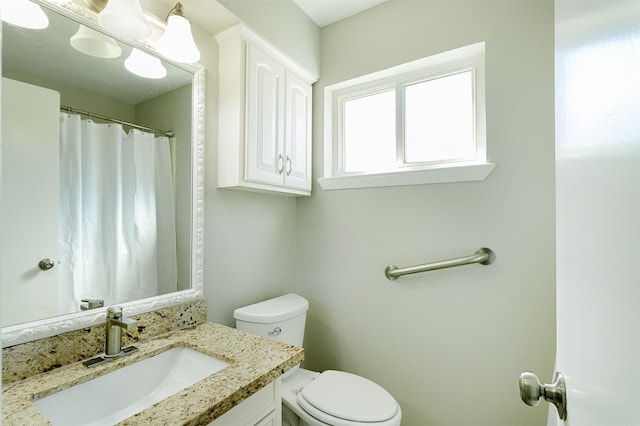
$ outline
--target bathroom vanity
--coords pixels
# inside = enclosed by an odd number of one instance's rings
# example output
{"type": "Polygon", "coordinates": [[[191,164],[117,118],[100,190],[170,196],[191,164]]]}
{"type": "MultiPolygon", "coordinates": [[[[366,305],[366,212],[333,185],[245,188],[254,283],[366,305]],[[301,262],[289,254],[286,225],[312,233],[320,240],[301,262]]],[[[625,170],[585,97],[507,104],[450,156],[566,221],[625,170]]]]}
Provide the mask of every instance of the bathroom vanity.
{"type": "MultiPolygon", "coordinates": [[[[129,425],[169,424],[208,425],[220,426],[233,425],[277,425],[280,421],[280,376],[303,360],[303,349],[269,340],[221,325],[205,322],[190,328],[181,330],[136,344],[140,351],[90,369],[79,362],[77,362],[4,385],[2,399],[2,424],[7,425],[45,425],[50,424],[32,402],[36,400],[85,382],[177,347],[186,347],[227,362],[228,366],[217,372],[119,423],[129,425]]],[[[106,402],[109,396],[103,395],[106,402]]],[[[65,407],[70,411],[74,407],[65,407]]]]}

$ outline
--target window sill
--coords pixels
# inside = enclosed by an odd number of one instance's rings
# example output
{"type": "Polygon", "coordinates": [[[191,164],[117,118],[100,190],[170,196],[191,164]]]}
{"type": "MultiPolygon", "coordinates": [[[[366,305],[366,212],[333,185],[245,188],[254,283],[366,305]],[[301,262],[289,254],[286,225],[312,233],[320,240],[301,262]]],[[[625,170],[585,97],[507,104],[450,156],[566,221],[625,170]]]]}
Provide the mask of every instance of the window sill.
{"type": "Polygon", "coordinates": [[[453,165],[442,166],[421,170],[403,171],[334,177],[319,178],[318,182],[323,190],[331,190],[396,186],[428,184],[479,181],[485,180],[495,167],[495,163],[483,163],[479,164],[453,165]]]}

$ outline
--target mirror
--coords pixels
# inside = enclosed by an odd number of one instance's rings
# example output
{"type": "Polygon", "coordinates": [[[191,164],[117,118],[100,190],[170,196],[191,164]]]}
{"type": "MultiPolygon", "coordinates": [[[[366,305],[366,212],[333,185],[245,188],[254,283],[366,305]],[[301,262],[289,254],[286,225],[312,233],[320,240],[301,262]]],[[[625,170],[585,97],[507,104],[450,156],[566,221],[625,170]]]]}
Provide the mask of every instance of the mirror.
{"type": "Polygon", "coordinates": [[[41,6],[50,20],[47,29],[33,30],[2,23],[2,132],[2,249],[0,254],[3,347],[86,327],[104,321],[106,306],[120,303],[131,315],[202,297],[203,175],[204,69],[161,60],[165,78],[143,78],[128,71],[123,63],[134,49],[156,56],[151,49],[143,44],[109,35],[120,54],[115,58],[96,57],[72,48],[70,41],[80,28],[104,32],[95,20],[95,14],[75,3],[59,7],[44,0],[32,0],[41,6]]]}

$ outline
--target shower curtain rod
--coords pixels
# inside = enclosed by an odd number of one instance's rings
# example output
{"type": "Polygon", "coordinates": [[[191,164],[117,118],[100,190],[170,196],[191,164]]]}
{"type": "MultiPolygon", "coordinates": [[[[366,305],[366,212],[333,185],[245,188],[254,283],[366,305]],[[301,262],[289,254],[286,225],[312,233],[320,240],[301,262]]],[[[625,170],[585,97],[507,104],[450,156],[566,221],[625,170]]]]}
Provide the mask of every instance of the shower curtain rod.
{"type": "Polygon", "coordinates": [[[132,123],[122,120],[111,118],[111,117],[82,110],[76,109],[72,107],[61,105],[59,110],[71,113],[75,113],[81,115],[87,116],[90,118],[96,118],[110,122],[116,123],[124,125],[141,130],[154,133],[166,136],[170,138],[174,136],[174,132],[170,130],[169,131],[161,130],[156,129],[132,123]]]}

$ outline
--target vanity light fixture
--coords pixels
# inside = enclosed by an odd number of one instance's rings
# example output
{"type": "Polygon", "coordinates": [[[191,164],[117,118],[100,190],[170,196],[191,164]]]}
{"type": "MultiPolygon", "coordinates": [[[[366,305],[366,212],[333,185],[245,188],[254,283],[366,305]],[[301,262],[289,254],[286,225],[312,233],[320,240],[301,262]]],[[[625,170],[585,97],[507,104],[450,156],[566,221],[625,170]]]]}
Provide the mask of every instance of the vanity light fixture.
{"type": "Polygon", "coordinates": [[[49,21],[47,16],[40,6],[28,0],[0,0],[0,14],[2,21],[17,26],[29,29],[43,29],[48,27],[49,21]]]}
{"type": "Polygon", "coordinates": [[[168,59],[183,63],[194,63],[199,61],[200,57],[200,52],[196,45],[192,35],[190,22],[183,16],[183,5],[179,1],[170,11],[167,18],[167,27],[162,37],[158,40],[157,47],[158,52],[168,59]]]}
{"type": "Polygon", "coordinates": [[[105,8],[98,14],[97,19],[100,24],[108,31],[120,37],[132,39],[143,39],[151,35],[152,30],[143,13],[139,0],[109,0],[105,8]]]}
{"type": "Polygon", "coordinates": [[[163,78],[167,75],[167,71],[162,64],[159,59],[144,52],[138,49],[134,48],[124,63],[126,69],[132,73],[141,77],[153,79],[159,79],[163,78]]]}
{"type": "Polygon", "coordinates": [[[116,58],[121,56],[121,49],[114,39],[100,32],[83,25],[81,23],[76,33],[71,37],[70,42],[71,46],[78,51],[87,55],[100,58],[116,58]]]}

